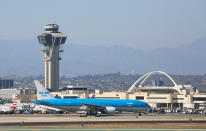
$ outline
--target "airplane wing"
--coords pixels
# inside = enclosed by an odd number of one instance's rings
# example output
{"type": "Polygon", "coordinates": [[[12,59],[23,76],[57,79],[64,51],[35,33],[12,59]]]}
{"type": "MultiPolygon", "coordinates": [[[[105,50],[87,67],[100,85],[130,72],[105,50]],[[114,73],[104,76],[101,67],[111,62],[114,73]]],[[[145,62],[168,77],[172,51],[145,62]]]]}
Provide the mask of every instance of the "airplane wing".
{"type": "Polygon", "coordinates": [[[47,102],[39,100],[39,102],[47,104],[50,104],[50,102],[47,102]]]}
{"type": "Polygon", "coordinates": [[[105,107],[104,106],[100,106],[98,105],[85,103],[80,103],[86,106],[91,109],[96,109],[94,110],[99,109],[100,110],[101,109],[105,109],[105,107]]]}
{"type": "Polygon", "coordinates": [[[35,104],[48,105],[51,103],[49,102],[47,102],[39,100],[35,100],[34,102],[35,104]]]}

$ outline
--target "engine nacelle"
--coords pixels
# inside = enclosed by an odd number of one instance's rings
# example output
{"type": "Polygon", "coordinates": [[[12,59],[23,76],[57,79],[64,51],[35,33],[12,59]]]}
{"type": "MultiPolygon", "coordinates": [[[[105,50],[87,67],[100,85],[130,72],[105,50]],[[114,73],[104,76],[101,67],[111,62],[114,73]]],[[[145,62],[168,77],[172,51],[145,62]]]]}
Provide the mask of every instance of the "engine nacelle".
{"type": "Polygon", "coordinates": [[[109,106],[105,108],[105,113],[112,114],[116,113],[117,112],[115,107],[109,106]]]}

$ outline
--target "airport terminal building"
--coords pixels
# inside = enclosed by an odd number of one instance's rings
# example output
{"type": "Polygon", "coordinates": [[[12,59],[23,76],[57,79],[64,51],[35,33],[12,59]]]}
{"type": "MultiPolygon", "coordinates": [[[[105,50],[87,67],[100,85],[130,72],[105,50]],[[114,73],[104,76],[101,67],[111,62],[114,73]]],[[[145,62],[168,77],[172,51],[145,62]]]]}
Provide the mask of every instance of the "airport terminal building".
{"type": "Polygon", "coordinates": [[[200,93],[190,85],[185,85],[177,84],[167,73],[160,71],[155,71],[146,74],[139,78],[128,90],[129,91],[115,92],[103,92],[97,90],[95,93],[84,92],[88,89],[82,88],[77,89],[78,87],[71,90],[79,90],[77,91],[79,92],[75,91],[75,93],[71,93],[71,91],[67,92],[53,92],[53,96],[57,95],[63,98],[70,98],[78,96],[80,96],[80,98],[88,98],[92,96],[93,95],[95,95],[95,99],[127,99],[138,100],[146,102],[153,108],[160,109],[166,109],[170,111],[176,110],[179,109],[197,109],[204,110],[206,106],[206,93],[200,93]],[[146,85],[144,84],[146,80],[154,74],[160,74],[165,76],[170,80],[173,85],[174,86],[153,85],[146,85]]]}
{"type": "MultiPolygon", "coordinates": [[[[111,92],[104,92],[100,90],[91,90],[89,87],[85,86],[68,86],[64,89],[63,89],[59,92],[52,92],[53,96],[57,97],[58,98],[66,98],[68,99],[80,97],[78,98],[89,98],[93,95],[95,99],[127,99],[138,100],[146,102],[153,108],[156,109],[165,109],[172,112],[181,109],[188,109],[205,110],[206,108],[206,93],[201,93],[196,89],[190,85],[185,85],[177,84],[174,79],[170,77],[167,73],[160,71],[155,71],[146,74],[139,78],[127,91],[111,92]],[[171,86],[166,86],[160,82],[152,82],[155,84],[145,84],[148,78],[149,79],[152,75],[156,75],[154,74],[160,74],[168,78],[171,83],[172,83],[171,86]]],[[[31,99],[35,99],[34,94],[35,93],[22,92],[22,89],[1,89],[0,92],[0,97],[3,98],[7,98],[7,97],[11,98],[16,94],[22,94],[18,97],[21,101],[21,103],[25,103],[31,102],[31,99]]],[[[38,100],[38,95],[37,98],[38,100]]]]}

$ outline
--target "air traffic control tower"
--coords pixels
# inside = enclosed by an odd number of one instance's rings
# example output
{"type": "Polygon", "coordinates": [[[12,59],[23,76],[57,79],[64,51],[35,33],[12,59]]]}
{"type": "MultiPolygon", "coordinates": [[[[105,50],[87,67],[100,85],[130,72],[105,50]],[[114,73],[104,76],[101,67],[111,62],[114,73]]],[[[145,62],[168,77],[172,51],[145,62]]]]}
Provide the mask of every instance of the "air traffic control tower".
{"type": "Polygon", "coordinates": [[[43,50],[42,50],[45,55],[44,57],[45,65],[45,87],[51,91],[58,91],[59,87],[59,60],[61,60],[59,53],[64,51],[61,48],[60,50],[61,45],[65,43],[67,36],[58,31],[59,27],[57,24],[48,24],[44,26],[45,30],[45,32],[41,34],[37,37],[39,42],[39,43],[43,45],[43,50]]]}

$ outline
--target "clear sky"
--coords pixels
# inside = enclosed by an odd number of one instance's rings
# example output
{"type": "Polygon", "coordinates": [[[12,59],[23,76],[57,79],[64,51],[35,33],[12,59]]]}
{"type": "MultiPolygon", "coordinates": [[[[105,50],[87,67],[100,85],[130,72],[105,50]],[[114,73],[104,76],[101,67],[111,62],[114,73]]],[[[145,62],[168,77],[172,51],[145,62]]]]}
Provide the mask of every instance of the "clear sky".
{"type": "Polygon", "coordinates": [[[32,0],[1,0],[0,9],[0,39],[7,40],[34,40],[38,34],[44,31],[43,26],[50,22],[55,22],[60,25],[60,31],[68,35],[68,42],[74,44],[97,45],[105,45],[107,46],[118,45],[140,49],[148,50],[166,47],[173,47],[191,43],[196,40],[206,37],[206,0],[100,0],[32,0]]]}

